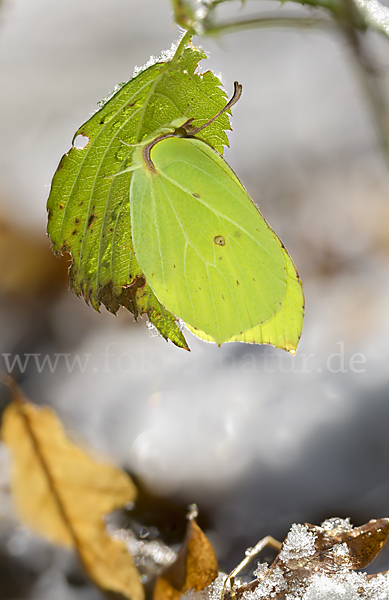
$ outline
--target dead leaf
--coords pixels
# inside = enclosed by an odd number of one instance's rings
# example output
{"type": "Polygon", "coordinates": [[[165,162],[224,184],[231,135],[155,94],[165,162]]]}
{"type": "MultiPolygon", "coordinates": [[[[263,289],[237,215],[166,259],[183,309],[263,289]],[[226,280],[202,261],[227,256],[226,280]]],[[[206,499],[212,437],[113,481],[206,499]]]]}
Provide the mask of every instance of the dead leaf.
{"type": "Polygon", "coordinates": [[[4,412],[2,427],[2,439],[11,451],[13,466],[11,487],[19,518],[32,529],[56,543],[76,548],[89,575],[101,588],[118,592],[132,600],[143,600],[144,594],[137,570],[123,542],[112,539],[106,534],[103,515],[135,499],[137,492],[130,478],[122,471],[110,465],[95,461],[68,439],[61,423],[53,410],[47,407],[38,407],[25,401],[13,385],[14,399],[4,412]]]}
{"type": "Polygon", "coordinates": [[[165,569],[162,574],[158,577],[154,590],[153,600],[179,600],[182,593],[190,589],[197,591],[203,590],[215,580],[218,575],[218,563],[213,549],[211,544],[193,518],[188,523],[185,539],[174,563],[165,569]]]}
{"type": "MultiPolygon", "coordinates": [[[[365,525],[358,527],[352,527],[347,520],[335,518],[324,522],[321,527],[309,524],[299,525],[294,525],[283,543],[280,551],[271,566],[263,571],[263,576],[247,584],[242,585],[235,590],[234,596],[236,600],[249,597],[250,593],[255,591],[258,600],[263,597],[283,600],[287,598],[300,597],[308,587],[313,576],[320,574],[335,578],[340,573],[345,573],[364,568],[373,561],[385,543],[389,535],[389,518],[384,518],[370,521],[365,525]],[[281,575],[284,579],[285,585],[283,589],[277,593],[277,588],[281,575]],[[266,591],[265,596],[261,595],[260,587],[266,579],[266,591]]],[[[231,600],[231,595],[229,591],[224,595],[224,600],[231,600]]],[[[372,575],[367,577],[371,579],[376,575],[372,575]]]]}
{"type": "Polygon", "coordinates": [[[317,563],[324,572],[327,569],[331,571],[336,570],[340,567],[346,566],[351,570],[363,569],[373,561],[384,545],[389,535],[389,519],[383,518],[384,519],[372,520],[362,526],[348,529],[336,528],[328,530],[315,526],[307,525],[316,535],[316,541],[317,555],[316,559],[312,560],[312,569],[317,563]],[[347,565],[339,559],[334,562],[333,547],[339,544],[346,544],[348,549],[347,565]]]}

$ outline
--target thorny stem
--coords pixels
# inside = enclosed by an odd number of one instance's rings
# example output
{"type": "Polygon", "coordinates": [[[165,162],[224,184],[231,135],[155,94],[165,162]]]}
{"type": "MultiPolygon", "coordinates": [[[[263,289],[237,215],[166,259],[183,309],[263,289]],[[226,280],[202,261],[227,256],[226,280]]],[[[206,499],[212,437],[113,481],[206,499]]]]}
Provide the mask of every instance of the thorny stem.
{"type": "Polygon", "coordinates": [[[327,18],[318,17],[314,18],[300,17],[285,17],[264,16],[256,18],[238,21],[225,22],[217,26],[213,26],[209,27],[204,31],[204,35],[209,36],[216,36],[227,33],[231,33],[252,28],[288,27],[295,27],[304,29],[321,28],[331,30],[335,30],[336,26],[334,22],[327,18]]]}
{"type": "MultiPolygon", "coordinates": [[[[218,25],[205,25],[203,35],[214,36],[252,28],[289,27],[296,27],[305,29],[320,28],[334,31],[340,29],[351,47],[360,81],[365,90],[373,117],[375,122],[375,126],[382,150],[388,166],[389,166],[389,111],[377,70],[371,61],[363,46],[361,37],[365,24],[363,19],[359,22],[359,12],[352,0],[342,0],[344,9],[343,14],[339,14],[339,8],[330,0],[326,2],[313,0],[291,0],[298,3],[306,3],[327,9],[332,14],[333,19],[326,18],[286,17],[262,16],[244,20],[225,22],[218,25]]],[[[174,60],[178,59],[187,43],[196,32],[191,27],[184,35],[177,49],[174,60]]],[[[210,10],[219,4],[229,0],[215,0],[210,6],[210,10]]],[[[175,0],[174,4],[180,5],[183,0],[175,0]]]]}
{"type": "MultiPolygon", "coordinates": [[[[356,68],[360,81],[366,92],[366,94],[375,123],[378,137],[388,166],[389,166],[389,116],[387,103],[382,89],[378,70],[371,62],[370,58],[363,45],[363,41],[359,32],[347,21],[342,27],[345,36],[351,48],[355,61],[356,68]]],[[[343,0],[346,10],[350,12],[352,0],[343,0]]]]}

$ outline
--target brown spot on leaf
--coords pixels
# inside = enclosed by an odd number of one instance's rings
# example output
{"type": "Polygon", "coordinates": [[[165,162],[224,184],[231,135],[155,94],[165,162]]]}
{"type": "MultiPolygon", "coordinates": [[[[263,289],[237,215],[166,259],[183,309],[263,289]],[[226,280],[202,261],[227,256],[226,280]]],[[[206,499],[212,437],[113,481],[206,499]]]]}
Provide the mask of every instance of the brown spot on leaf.
{"type": "Polygon", "coordinates": [[[123,287],[122,291],[119,298],[120,304],[125,307],[129,310],[134,314],[134,317],[136,320],[139,314],[138,309],[138,304],[136,300],[136,296],[139,290],[143,288],[146,284],[146,280],[143,276],[137,275],[131,282],[131,283],[123,287]]]}
{"type": "Polygon", "coordinates": [[[218,235],[214,237],[214,242],[216,245],[223,246],[226,244],[226,241],[224,237],[220,235],[218,235]]]}
{"type": "Polygon", "coordinates": [[[97,217],[93,214],[91,214],[88,219],[88,223],[87,227],[89,228],[92,224],[96,218],[97,217]]]}

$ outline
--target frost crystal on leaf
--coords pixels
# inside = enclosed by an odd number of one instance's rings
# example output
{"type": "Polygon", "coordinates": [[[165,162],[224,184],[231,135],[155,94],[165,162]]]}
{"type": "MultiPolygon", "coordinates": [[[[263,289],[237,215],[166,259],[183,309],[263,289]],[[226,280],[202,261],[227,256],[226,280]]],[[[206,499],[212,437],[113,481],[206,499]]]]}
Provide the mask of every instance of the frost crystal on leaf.
{"type": "Polygon", "coordinates": [[[160,55],[156,57],[152,55],[146,63],[142,66],[135,66],[134,69],[132,78],[136,77],[139,74],[155,64],[161,62],[169,62],[173,58],[177,48],[181,40],[182,36],[177,42],[172,43],[170,49],[162,51],[160,55]]]}
{"type": "Polygon", "coordinates": [[[236,590],[236,600],[389,600],[389,571],[374,575],[358,572],[356,568],[364,568],[374,559],[388,538],[389,532],[389,518],[374,519],[362,526],[353,528],[349,519],[333,518],[323,522],[321,527],[310,525],[293,525],[276,559],[269,568],[265,563],[260,563],[255,573],[257,580],[244,585],[236,590]]]}
{"type": "Polygon", "coordinates": [[[344,531],[351,530],[353,527],[350,522],[350,518],[344,519],[336,517],[325,520],[321,525],[322,528],[327,531],[332,531],[337,530],[344,531]]]}
{"type": "Polygon", "coordinates": [[[127,82],[122,82],[120,83],[115,85],[114,89],[110,92],[109,92],[107,96],[97,103],[98,107],[97,110],[100,110],[126,83],[127,82]]]}
{"type": "Polygon", "coordinates": [[[261,579],[262,579],[267,576],[269,568],[268,565],[268,563],[260,563],[260,561],[257,565],[257,569],[253,573],[256,578],[261,579]]]}
{"type": "Polygon", "coordinates": [[[291,567],[293,563],[301,567],[300,562],[304,563],[306,559],[313,555],[315,552],[315,541],[316,537],[314,533],[310,531],[307,525],[293,524],[291,529],[284,543],[278,558],[287,565],[291,567]]]}
{"type": "Polygon", "coordinates": [[[365,596],[366,600],[388,600],[389,596],[389,573],[387,572],[382,574],[378,574],[377,576],[366,583],[365,590],[365,596]]]}
{"type": "Polygon", "coordinates": [[[349,561],[349,557],[350,553],[348,548],[347,543],[340,543],[342,544],[337,544],[332,548],[332,552],[334,559],[335,562],[338,562],[343,565],[347,565],[349,561]]]}
{"type": "Polygon", "coordinates": [[[356,5],[360,8],[362,13],[363,13],[368,24],[380,30],[389,35],[389,8],[383,5],[377,0],[355,0],[356,5]]]}
{"type": "Polygon", "coordinates": [[[363,593],[366,578],[365,574],[359,573],[348,573],[345,575],[337,575],[332,577],[322,574],[313,576],[307,589],[301,600],[361,600],[364,596],[360,594],[363,593]]]}
{"type": "Polygon", "coordinates": [[[158,330],[152,322],[148,320],[146,324],[147,328],[151,333],[153,337],[161,337],[159,332],[158,330]]]}
{"type": "Polygon", "coordinates": [[[220,571],[218,577],[204,590],[200,591],[196,591],[193,589],[188,590],[181,596],[181,600],[219,600],[223,597],[223,593],[229,589],[229,584],[228,575],[220,571]]]}
{"type": "Polygon", "coordinates": [[[284,577],[284,574],[280,567],[275,567],[272,571],[270,576],[263,579],[259,584],[255,590],[255,594],[244,594],[243,597],[244,600],[259,600],[266,599],[271,597],[275,597],[275,595],[280,593],[286,589],[287,583],[284,577]]]}

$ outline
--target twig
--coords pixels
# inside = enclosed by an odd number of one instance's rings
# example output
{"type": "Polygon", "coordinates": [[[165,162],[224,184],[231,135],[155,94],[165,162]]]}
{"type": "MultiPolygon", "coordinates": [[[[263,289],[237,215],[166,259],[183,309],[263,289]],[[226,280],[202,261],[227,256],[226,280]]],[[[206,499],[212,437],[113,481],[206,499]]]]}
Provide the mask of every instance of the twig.
{"type": "MultiPolygon", "coordinates": [[[[382,88],[378,70],[371,60],[363,45],[363,41],[361,37],[363,33],[358,32],[349,21],[345,20],[341,25],[345,37],[350,45],[354,59],[359,78],[364,89],[369,103],[379,141],[387,163],[389,167],[389,120],[388,105],[382,88]]],[[[355,6],[352,0],[343,0],[346,10],[351,11],[355,6]]]]}
{"type": "Polygon", "coordinates": [[[336,24],[328,18],[318,17],[313,18],[307,17],[301,17],[287,16],[283,17],[265,16],[244,20],[225,22],[215,26],[207,26],[204,28],[203,35],[208,36],[217,36],[221,34],[230,33],[242,30],[253,28],[289,27],[306,29],[319,28],[336,31],[336,24]]]}

